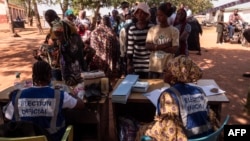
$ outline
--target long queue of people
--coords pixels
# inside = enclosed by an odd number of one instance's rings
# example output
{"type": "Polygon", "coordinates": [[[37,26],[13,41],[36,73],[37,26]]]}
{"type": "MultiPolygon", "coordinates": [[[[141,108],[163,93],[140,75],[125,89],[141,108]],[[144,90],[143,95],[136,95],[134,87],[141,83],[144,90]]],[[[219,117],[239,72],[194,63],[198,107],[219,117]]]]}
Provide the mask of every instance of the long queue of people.
{"type": "MultiPolygon", "coordinates": [[[[45,12],[45,18],[51,28],[50,32],[47,37],[45,43],[51,46],[57,46],[57,52],[52,55],[51,67],[54,68],[54,75],[62,78],[54,77],[58,80],[64,79],[68,85],[72,86],[82,81],[79,74],[83,71],[101,70],[105,72],[106,76],[112,79],[113,78],[130,73],[135,73],[140,75],[140,78],[146,78],[159,77],[160,75],[150,71],[150,55],[152,52],[161,51],[175,55],[173,56],[183,55],[188,56],[190,50],[196,50],[198,55],[201,55],[199,36],[202,34],[202,29],[198,21],[190,13],[191,10],[182,5],[178,8],[170,3],[168,2],[159,4],[159,8],[152,4],[151,8],[145,3],[137,3],[132,9],[128,2],[122,2],[121,5],[122,12],[120,14],[116,9],[112,10],[111,15],[105,15],[101,18],[100,14],[95,17],[96,24],[94,26],[92,22],[86,15],[86,11],[82,10],[80,11],[78,16],[76,17],[71,9],[68,9],[65,13],[65,18],[61,20],[54,10],[49,10],[45,12]]],[[[41,58],[38,53],[35,58],[41,58]]]]}
{"type": "MultiPolygon", "coordinates": [[[[202,70],[189,58],[188,45],[188,40],[195,28],[189,23],[190,19],[188,10],[182,7],[177,9],[169,2],[160,3],[155,12],[145,2],[139,2],[133,9],[129,10],[129,3],[122,3],[123,12],[120,14],[114,9],[111,16],[106,15],[95,20],[98,22],[94,29],[91,29],[91,22],[86,16],[84,11],[80,11],[78,19],[75,17],[73,11],[69,9],[65,14],[65,19],[61,19],[54,10],[50,9],[45,12],[45,18],[51,28],[49,33],[46,37],[44,44],[53,48],[50,50],[41,48],[40,52],[35,52],[35,57],[38,61],[33,65],[32,71],[33,87],[22,90],[13,91],[10,96],[11,100],[5,111],[5,117],[10,120],[16,121],[25,120],[31,121],[41,126],[50,134],[53,141],[60,140],[65,129],[65,121],[62,109],[66,108],[83,110],[85,106],[82,100],[63,91],[57,91],[49,87],[51,79],[64,80],[66,85],[71,86],[75,86],[84,81],[80,73],[84,71],[102,70],[109,79],[115,78],[117,73],[132,74],[137,74],[141,78],[160,78],[165,82],[170,84],[171,88],[165,90],[160,94],[158,102],[156,119],[150,123],[141,125],[134,138],[138,140],[145,135],[157,140],[163,140],[167,139],[176,140],[185,140],[202,136],[207,135],[214,131],[212,121],[217,119],[209,119],[209,114],[213,112],[209,109],[204,92],[199,88],[188,83],[195,82],[202,77],[202,70]],[[200,104],[199,108],[192,109],[192,104],[200,104]],[[28,109],[31,113],[25,114],[19,111],[28,109]],[[43,107],[40,102],[51,103],[43,107]],[[32,112],[34,109],[46,112],[32,112]],[[186,99],[197,99],[195,102],[187,100],[186,99]],[[154,59],[160,59],[155,61],[159,65],[154,65],[154,59]],[[47,60],[44,58],[43,53],[47,54],[47,60]],[[150,19],[155,19],[155,23],[150,19]],[[152,18],[153,14],[157,17],[152,18]],[[34,106],[35,103],[39,104],[34,106]]],[[[203,32],[197,29],[196,37],[203,32]]]]}

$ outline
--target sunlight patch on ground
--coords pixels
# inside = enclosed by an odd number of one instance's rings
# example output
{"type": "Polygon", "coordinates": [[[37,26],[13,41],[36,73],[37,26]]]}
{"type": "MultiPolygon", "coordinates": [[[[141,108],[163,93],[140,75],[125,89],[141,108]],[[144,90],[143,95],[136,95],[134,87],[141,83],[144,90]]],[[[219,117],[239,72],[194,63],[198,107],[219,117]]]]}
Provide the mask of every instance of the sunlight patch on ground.
{"type": "Polygon", "coordinates": [[[203,62],[197,62],[198,66],[199,66],[203,69],[208,69],[214,67],[213,60],[207,59],[203,59],[203,62]]]}
{"type": "Polygon", "coordinates": [[[246,81],[242,78],[241,79],[237,79],[237,81],[242,82],[246,81]]]}

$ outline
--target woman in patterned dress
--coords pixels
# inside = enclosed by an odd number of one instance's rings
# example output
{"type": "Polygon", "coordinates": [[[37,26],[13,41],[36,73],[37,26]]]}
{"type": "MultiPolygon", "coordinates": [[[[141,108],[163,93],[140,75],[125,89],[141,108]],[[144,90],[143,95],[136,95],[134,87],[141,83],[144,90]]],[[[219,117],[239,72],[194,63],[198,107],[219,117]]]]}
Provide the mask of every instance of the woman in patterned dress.
{"type": "Polygon", "coordinates": [[[70,86],[74,86],[78,84],[79,83],[83,82],[83,79],[81,77],[81,72],[85,70],[84,66],[83,53],[84,44],[79,34],[75,33],[69,33],[70,31],[70,26],[66,24],[63,24],[63,21],[59,20],[54,20],[52,23],[52,30],[54,34],[55,35],[59,46],[60,56],[60,65],[63,78],[64,81],[65,79],[65,83],[70,86]]]}
{"type": "Polygon", "coordinates": [[[89,66],[90,70],[100,70],[104,71],[105,75],[110,78],[111,77],[113,77],[113,71],[114,73],[117,69],[117,65],[119,56],[119,44],[118,39],[115,32],[112,30],[110,21],[108,16],[104,16],[102,19],[100,24],[91,32],[90,41],[90,46],[95,50],[95,54],[89,66]]]}

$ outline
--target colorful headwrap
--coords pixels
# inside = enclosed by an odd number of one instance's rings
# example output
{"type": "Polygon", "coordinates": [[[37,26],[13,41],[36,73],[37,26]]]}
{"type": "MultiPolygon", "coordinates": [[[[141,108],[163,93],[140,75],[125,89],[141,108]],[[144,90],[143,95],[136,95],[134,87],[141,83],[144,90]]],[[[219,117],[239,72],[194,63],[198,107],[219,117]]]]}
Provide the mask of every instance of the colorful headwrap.
{"type": "Polygon", "coordinates": [[[202,77],[202,71],[196,63],[194,63],[192,59],[183,55],[180,55],[168,61],[166,67],[167,73],[173,74],[172,75],[172,80],[169,81],[171,82],[169,83],[174,84],[178,82],[186,83],[195,82],[202,77]]]}
{"type": "Polygon", "coordinates": [[[65,12],[65,16],[68,16],[74,14],[73,10],[69,9],[65,12]]]}

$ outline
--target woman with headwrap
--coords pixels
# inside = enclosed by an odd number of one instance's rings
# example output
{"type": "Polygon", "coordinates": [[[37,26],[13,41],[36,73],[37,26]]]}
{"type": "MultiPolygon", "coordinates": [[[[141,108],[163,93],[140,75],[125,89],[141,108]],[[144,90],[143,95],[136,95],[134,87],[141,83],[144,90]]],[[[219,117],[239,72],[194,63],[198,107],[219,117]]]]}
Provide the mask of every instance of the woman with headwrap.
{"type": "Polygon", "coordinates": [[[164,79],[165,82],[170,84],[171,87],[163,91],[158,98],[157,101],[156,115],[154,121],[151,123],[141,126],[137,134],[137,141],[144,135],[151,137],[152,139],[164,141],[180,140],[185,141],[191,138],[195,138],[210,134],[213,131],[209,117],[209,112],[207,103],[207,99],[203,91],[198,87],[189,83],[195,82],[202,77],[202,71],[190,58],[183,55],[173,58],[167,62],[166,67],[164,79]]]}
{"type": "Polygon", "coordinates": [[[84,45],[82,40],[78,33],[69,33],[70,31],[70,26],[69,26],[62,21],[56,20],[55,19],[52,23],[52,30],[57,40],[58,46],[59,44],[60,58],[60,64],[61,68],[62,76],[65,81],[66,84],[70,86],[74,86],[83,81],[81,77],[81,72],[85,70],[84,66],[83,55],[83,51],[84,45]]]}
{"type": "Polygon", "coordinates": [[[65,19],[73,23],[75,18],[75,17],[74,13],[72,9],[68,9],[67,11],[66,9],[65,15],[65,19]]]}
{"type": "Polygon", "coordinates": [[[44,42],[44,46],[43,44],[38,51],[36,49],[34,52],[34,58],[38,60],[43,60],[47,62],[51,65],[52,69],[52,79],[55,80],[62,81],[61,68],[59,61],[60,55],[59,49],[59,45],[57,41],[57,38],[52,30],[53,26],[52,22],[55,21],[61,21],[62,25],[64,28],[65,39],[66,38],[70,38],[71,34],[76,34],[77,32],[75,26],[72,26],[66,22],[60,19],[56,12],[54,10],[50,9],[45,12],[45,19],[46,21],[49,25],[51,27],[49,33],[48,33],[44,42]]]}
{"type": "Polygon", "coordinates": [[[90,45],[95,51],[96,52],[89,66],[90,70],[102,70],[108,78],[112,78],[114,75],[114,73],[117,69],[117,65],[119,57],[118,51],[119,53],[119,44],[118,39],[115,32],[112,30],[110,21],[109,16],[105,15],[101,20],[100,24],[91,32],[90,41],[90,45]]]}
{"type": "Polygon", "coordinates": [[[180,32],[179,49],[178,55],[184,55],[188,56],[189,55],[188,50],[188,42],[187,44],[188,37],[191,31],[191,26],[187,23],[186,18],[187,18],[187,14],[185,10],[185,9],[182,8],[178,10],[177,13],[174,24],[175,27],[178,28],[179,32],[180,32]]]}
{"type": "Polygon", "coordinates": [[[77,27],[75,23],[76,18],[72,9],[67,9],[69,10],[66,10],[65,14],[65,18],[62,20],[71,26],[73,28],[74,26],[74,30],[77,30],[77,27]]]}
{"type": "MultiPolygon", "coordinates": [[[[47,23],[48,23],[51,28],[52,26],[52,22],[56,20],[59,21],[61,20],[59,16],[57,14],[53,9],[50,9],[46,11],[45,14],[45,19],[47,23]]],[[[66,23],[64,19],[63,21],[63,25],[68,26],[69,26],[69,28],[67,32],[69,34],[73,34],[77,33],[76,27],[71,25],[71,24],[66,23]]],[[[50,29],[50,33],[48,33],[52,35],[50,36],[53,36],[54,39],[54,36],[52,32],[52,29],[50,29]]],[[[66,13],[69,14],[71,13],[69,12],[73,10],[70,10],[66,13]]]]}

